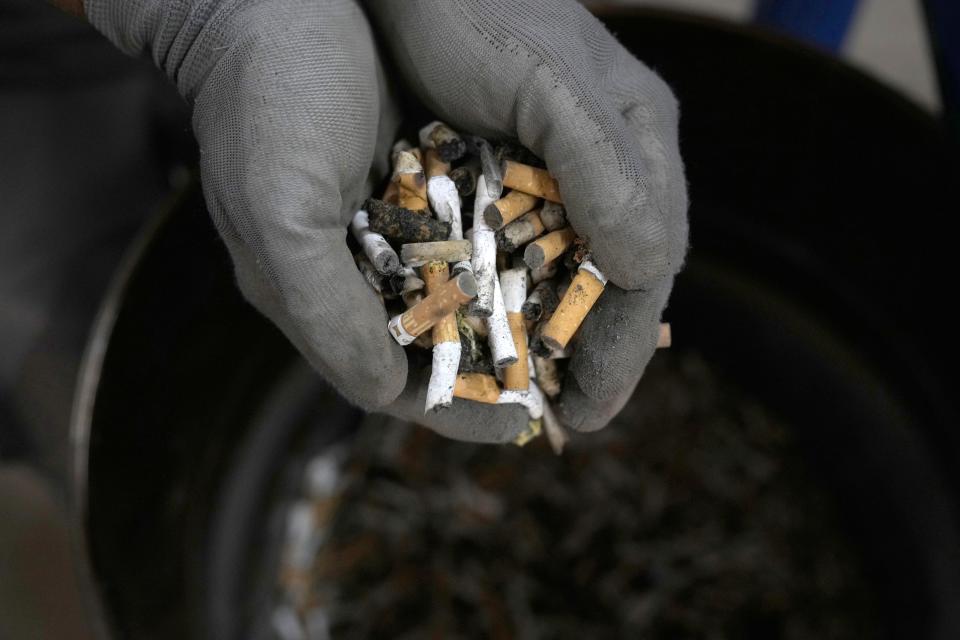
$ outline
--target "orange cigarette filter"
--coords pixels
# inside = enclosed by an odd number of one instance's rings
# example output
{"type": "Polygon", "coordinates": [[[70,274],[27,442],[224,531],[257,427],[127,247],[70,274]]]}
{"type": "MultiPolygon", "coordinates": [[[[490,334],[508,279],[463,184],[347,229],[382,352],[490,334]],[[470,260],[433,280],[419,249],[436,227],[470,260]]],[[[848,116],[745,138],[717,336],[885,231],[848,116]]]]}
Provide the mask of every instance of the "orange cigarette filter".
{"type": "Polygon", "coordinates": [[[463,272],[438,287],[417,304],[391,319],[388,328],[392,336],[402,345],[407,345],[420,335],[424,333],[445,317],[476,296],[476,282],[471,272],[463,272]]]}
{"type": "Polygon", "coordinates": [[[544,169],[534,167],[513,161],[508,160],[504,162],[502,176],[502,183],[506,187],[557,203],[563,203],[557,181],[544,169]]]}
{"type": "Polygon", "coordinates": [[[483,213],[484,219],[491,228],[496,230],[509,223],[535,208],[539,202],[538,197],[520,191],[514,190],[487,206],[483,213]]]}
{"type": "Polygon", "coordinates": [[[571,245],[577,236],[572,228],[568,226],[549,233],[529,243],[524,251],[524,261],[530,269],[537,269],[561,256],[571,245]]]}
{"type": "Polygon", "coordinates": [[[500,393],[496,380],[492,375],[480,373],[459,373],[456,380],[453,395],[458,398],[491,404],[497,404],[500,393]]]}
{"type": "Polygon", "coordinates": [[[529,384],[528,349],[523,312],[507,312],[507,317],[518,358],[516,362],[503,370],[504,388],[512,390],[528,390],[529,384]]]}
{"type": "Polygon", "coordinates": [[[543,328],[542,339],[544,344],[554,350],[562,350],[566,347],[605,288],[606,278],[593,264],[585,260],[568,288],[554,313],[543,328]]]}

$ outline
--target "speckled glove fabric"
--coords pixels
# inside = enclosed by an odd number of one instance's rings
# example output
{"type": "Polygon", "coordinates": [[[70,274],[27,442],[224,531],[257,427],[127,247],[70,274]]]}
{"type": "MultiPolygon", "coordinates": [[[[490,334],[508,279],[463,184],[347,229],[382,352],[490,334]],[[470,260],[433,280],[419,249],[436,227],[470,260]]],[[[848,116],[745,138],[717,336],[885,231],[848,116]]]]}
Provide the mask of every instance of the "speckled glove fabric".
{"type": "Polygon", "coordinates": [[[687,198],[683,167],[678,148],[678,112],[676,100],[663,80],[624,49],[594,17],[573,0],[370,0],[371,15],[405,81],[432,110],[455,127],[490,137],[514,137],[544,160],[558,181],[573,228],[588,240],[596,261],[611,282],[580,330],[558,413],[567,425],[584,431],[603,427],[626,402],[655,349],[659,320],[687,247],[687,198]]]}
{"type": "MultiPolygon", "coordinates": [[[[425,375],[409,371],[405,353],[387,334],[384,308],[358,272],[346,244],[346,222],[383,174],[399,120],[363,11],[353,0],[85,0],[88,20],[128,54],[147,51],[193,106],[193,123],[201,154],[201,174],[209,211],[233,258],[239,285],[247,299],[281,328],[314,367],[351,402],[427,424],[446,436],[475,441],[508,441],[527,425],[523,408],[485,406],[459,401],[443,415],[422,416],[425,375]]],[[[582,334],[602,336],[596,347],[577,354],[575,382],[565,392],[566,418],[577,428],[601,427],[637,380],[656,340],[656,324],[685,244],[683,177],[676,149],[676,108],[664,84],[623,50],[596,21],[574,3],[526,3],[504,2],[495,17],[511,31],[538,33],[557,60],[539,60],[521,44],[496,40],[507,34],[481,28],[486,9],[469,2],[382,2],[371,7],[406,76],[428,104],[463,130],[514,135],[545,158],[562,183],[576,229],[590,236],[599,261],[614,283],[636,291],[606,293],[582,334]],[[617,321],[614,334],[603,328],[617,321]]]]}

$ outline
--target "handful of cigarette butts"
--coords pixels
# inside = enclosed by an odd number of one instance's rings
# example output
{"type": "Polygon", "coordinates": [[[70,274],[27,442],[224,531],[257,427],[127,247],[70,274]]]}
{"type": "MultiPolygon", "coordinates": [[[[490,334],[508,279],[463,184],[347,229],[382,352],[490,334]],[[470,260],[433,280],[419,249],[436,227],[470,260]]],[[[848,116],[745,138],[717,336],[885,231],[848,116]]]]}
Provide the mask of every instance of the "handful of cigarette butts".
{"type": "MultiPolygon", "coordinates": [[[[514,441],[521,446],[544,431],[556,453],[560,453],[567,438],[549,403],[559,395],[572,339],[604,289],[607,279],[591,258],[589,249],[567,222],[558,184],[537,157],[514,142],[495,145],[477,136],[460,134],[443,123],[434,121],[419,130],[419,147],[400,139],[392,149],[393,174],[381,198],[369,198],[351,220],[351,233],[361,248],[354,258],[360,271],[388,308],[396,311],[387,324],[390,333],[400,345],[432,349],[432,365],[424,412],[444,411],[456,398],[490,404],[518,403],[528,408],[529,427],[514,441]]],[[[661,324],[658,347],[670,346],[670,325],[661,324]]]]}

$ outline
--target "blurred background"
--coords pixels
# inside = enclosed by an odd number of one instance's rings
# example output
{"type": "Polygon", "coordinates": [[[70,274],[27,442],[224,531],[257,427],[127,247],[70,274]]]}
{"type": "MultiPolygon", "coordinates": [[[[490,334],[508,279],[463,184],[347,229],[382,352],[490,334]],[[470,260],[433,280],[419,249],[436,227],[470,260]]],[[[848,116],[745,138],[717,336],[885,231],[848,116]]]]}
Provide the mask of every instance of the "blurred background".
{"type": "Polygon", "coordinates": [[[952,378],[957,314],[950,304],[953,242],[940,230],[957,210],[956,92],[958,13],[949,2],[684,0],[590,4],[629,48],[664,76],[682,100],[681,142],[691,187],[692,254],[667,313],[676,333],[673,350],[657,353],[627,410],[603,433],[575,439],[561,458],[538,440],[521,449],[451,443],[421,429],[348,408],[305,368],[280,335],[238,297],[225,252],[205,215],[193,172],[195,153],[186,107],[149,61],[125,58],[86,25],[34,0],[6,0],[0,11],[0,638],[610,637],[953,638],[960,636],[960,440],[952,378]]]}

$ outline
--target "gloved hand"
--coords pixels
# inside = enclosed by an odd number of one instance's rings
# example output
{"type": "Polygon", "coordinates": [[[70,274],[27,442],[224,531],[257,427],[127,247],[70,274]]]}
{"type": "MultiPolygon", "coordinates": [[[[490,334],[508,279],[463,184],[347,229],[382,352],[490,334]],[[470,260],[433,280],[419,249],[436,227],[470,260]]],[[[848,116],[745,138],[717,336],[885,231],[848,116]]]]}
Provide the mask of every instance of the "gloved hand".
{"type": "Polygon", "coordinates": [[[687,247],[687,198],[683,167],[678,148],[678,109],[670,89],[657,75],[626,51],[594,17],[573,0],[370,0],[371,15],[409,87],[440,117],[456,128],[491,137],[514,137],[542,158],[558,181],[572,227],[588,240],[596,262],[611,282],[582,327],[558,408],[559,417],[568,425],[584,431],[603,427],[625,404],[655,349],[660,318],[687,247]]]}
{"type": "MultiPolygon", "coordinates": [[[[509,441],[526,426],[526,415],[521,407],[496,407],[459,402],[442,415],[422,416],[425,375],[416,370],[408,379],[406,354],[386,333],[387,314],[355,268],[346,244],[346,224],[356,208],[385,171],[389,146],[395,136],[399,114],[379,64],[368,25],[358,6],[350,0],[196,0],[190,3],[161,0],[85,0],[89,21],[129,54],[147,50],[193,105],[193,123],[201,154],[201,172],[209,211],[233,258],[239,286],[249,300],[282,329],[313,366],[351,402],[427,424],[446,436],[477,441],[509,441]]],[[[619,280],[619,272],[610,271],[612,281],[629,286],[658,282],[651,290],[665,301],[669,278],[680,262],[666,255],[666,234],[657,231],[647,245],[663,256],[642,267],[643,281],[619,280]]],[[[633,317],[621,329],[620,369],[629,373],[615,376],[621,394],[632,387],[650,353],[637,357],[628,333],[633,317]]],[[[514,132],[535,151],[544,152],[552,170],[557,151],[544,146],[546,138],[530,141],[527,128],[471,126],[471,117],[450,113],[450,121],[466,130],[514,132]]],[[[594,215],[564,190],[576,227],[594,215]]],[[[627,179],[642,187],[651,180],[646,167],[626,163],[627,179]]],[[[591,235],[601,267],[614,268],[604,244],[596,244],[597,227],[583,226],[591,235]]],[[[603,328],[596,320],[622,314],[603,302],[583,334],[603,328]]],[[[676,155],[675,109],[668,98],[669,139],[660,143],[676,155]]],[[[454,3],[439,3],[430,14],[441,23],[416,25],[439,29],[454,3]]],[[[563,3],[605,39],[608,47],[619,47],[590,17],[563,3]]],[[[476,67],[488,55],[480,49],[468,67],[482,87],[486,73],[476,67]]],[[[609,394],[609,386],[580,383],[565,391],[566,397],[596,389],[609,394]]],[[[567,113],[553,112],[557,131],[576,126],[567,113]]],[[[638,154],[621,139],[613,144],[626,160],[638,154]]],[[[404,20],[430,12],[431,7],[411,4],[404,20]]],[[[377,7],[377,15],[387,19],[392,9],[385,3],[377,7]]],[[[570,47],[590,58],[585,40],[570,47]]],[[[568,418],[581,427],[594,427],[568,411],[568,418]]],[[[449,88],[436,87],[442,103],[449,88]]],[[[447,75],[457,78],[455,63],[447,75]]],[[[589,412],[596,394],[584,405],[589,412]]],[[[570,171],[556,173],[564,181],[570,171]]],[[[504,101],[499,111],[512,110],[504,101]]]]}

